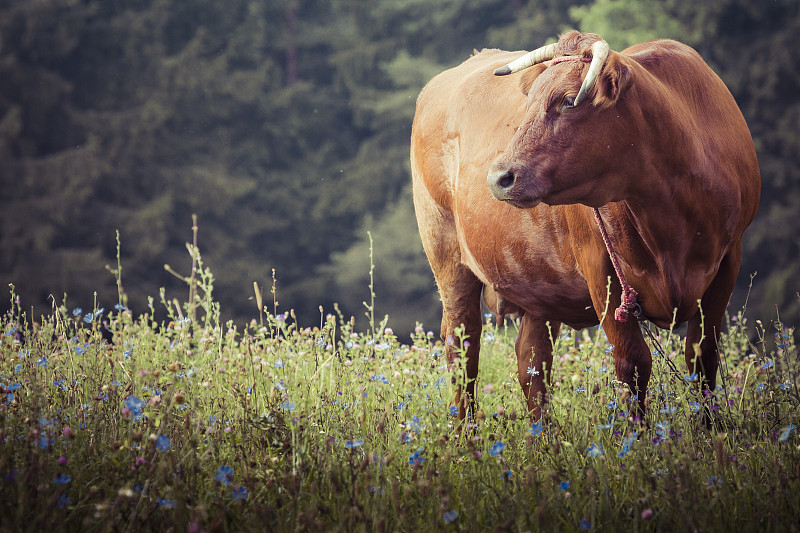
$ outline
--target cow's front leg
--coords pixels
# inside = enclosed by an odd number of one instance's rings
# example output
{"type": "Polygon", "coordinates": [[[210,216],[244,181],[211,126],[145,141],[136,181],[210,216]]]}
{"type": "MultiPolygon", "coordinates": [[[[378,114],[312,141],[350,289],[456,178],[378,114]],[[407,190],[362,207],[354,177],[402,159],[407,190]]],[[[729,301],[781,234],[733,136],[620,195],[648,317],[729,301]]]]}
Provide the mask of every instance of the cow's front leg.
{"type": "Polygon", "coordinates": [[[452,380],[456,386],[456,403],[461,421],[466,417],[467,407],[474,411],[474,389],[477,376],[482,322],[480,304],[483,283],[462,263],[454,218],[436,203],[416,175],[414,185],[414,202],[422,243],[437,283],[443,306],[441,333],[449,366],[453,368],[463,355],[466,359],[466,397],[461,389],[465,380],[452,380]],[[455,329],[463,325],[465,330],[462,337],[455,335],[455,329]]]}
{"type": "Polygon", "coordinates": [[[628,387],[631,395],[636,401],[632,400],[630,412],[634,415],[643,418],[646,410],[645,404],[652,365],[652,356],[643,336],[636,318],[629,314],[626,321],[622,322],[617,320],[614,312],[621,303],[621,289],[618,281],[613,281],[610,288],[611,294],[606,298],[606,284],[597,283],[594,288],[590,287],[593,304],[609,342],[613,347],[613,354],[617,379],[628,387]]]}
{"type": "Polygon", "coordinates": [[[630,412],[634,415],[643,418],[646,411],[646,401],[652,365],[652,357],[636,319],[631,317],[624,323],[618,322],[613,316],[608,315],[602,324],[610,343],[614,345],[613,352],[617,379],[627,385],[632,396],[630,412]],[[635,403],[632,398],[636,398],[635,403]]]}
{"type": "Polygon", "coordinates": [[[515,345],[515,349],[517,356],[519,381],[527,403],[527,408],[533,420],[538,421],[546,411],[547,403],[547,387],[551,382],[551,370],[553,358],[553,342],[560,329],[560,323],[533,319],[523,314],[520,328],[515,345]]]}

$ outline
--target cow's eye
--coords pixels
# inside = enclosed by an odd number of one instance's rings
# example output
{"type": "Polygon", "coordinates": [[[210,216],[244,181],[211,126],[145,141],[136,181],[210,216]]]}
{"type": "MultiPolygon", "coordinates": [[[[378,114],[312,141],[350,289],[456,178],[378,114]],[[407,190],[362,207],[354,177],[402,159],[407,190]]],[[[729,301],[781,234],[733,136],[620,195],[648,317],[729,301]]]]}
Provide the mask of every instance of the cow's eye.
{"type": "Polygon", "coordinates": [[[563,100],[562,101],[562,109],[569,109],[574,107],[575,97],[576,96],[565,96],[563,100]]]}

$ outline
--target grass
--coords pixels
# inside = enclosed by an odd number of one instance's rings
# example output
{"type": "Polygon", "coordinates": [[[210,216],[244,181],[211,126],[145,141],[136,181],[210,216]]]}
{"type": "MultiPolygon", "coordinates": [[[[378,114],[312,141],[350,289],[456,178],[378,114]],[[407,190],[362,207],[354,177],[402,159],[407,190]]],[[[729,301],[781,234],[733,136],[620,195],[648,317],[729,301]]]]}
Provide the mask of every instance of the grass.
{"type": "Polygon", "coordinates": [[[478,386],[480,411],[459,433],[450,405],[461,370],[448,371],[441,343],[421,325],[405,340],[374,324],[365,334],[342,316],[322,316],[318,327],[299,329],[273,306],[247,327],[219,323],[218,308],[210,297],[213,277],[199,265],[199,278],[188,279],[200,308],[161,300],[170,318],[157,324],[150,313],[135,317],[123,306],[89,311],[55,308],[51,315],[31,324],[17,301],[1,323],[0,336],[0,529],[7,531],[75,530],[86,531],[239,531],[243,530],[386,531],[452,530],[565,531],[797,531],[800,478],[798,360],[792,332],[780,328],[771,335],[759,321],[752,327],[741,313],[730,320],[722,340],[722,385],[713,397],[703,399],[692,376],[683,375],[681,340],[673,333],[659,331],[663,353],[656,353],[646,425],[634,422],[613,374],[613,350],[600,330],[562,330],[555,342],[551,418],[543,427],[528,420],[516,375],[513,324],[497,329],[487,316],[478,386]],[[701,418],[704,406],[713,413],[714,429],[705,430],[701,418]]]}

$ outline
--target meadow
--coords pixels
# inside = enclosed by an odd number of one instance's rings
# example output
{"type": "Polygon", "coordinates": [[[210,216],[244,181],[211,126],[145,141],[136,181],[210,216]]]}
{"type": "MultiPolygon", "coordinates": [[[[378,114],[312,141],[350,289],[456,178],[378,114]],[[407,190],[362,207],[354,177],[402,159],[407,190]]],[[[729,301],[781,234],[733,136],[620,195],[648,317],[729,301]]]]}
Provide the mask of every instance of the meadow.
{"type": "Polygon", "coordinates": [[[2,531],[432,531],[797,531],[800,506],[799,367],[793,331],[747,318],[742,311],[730,317],[721,340],[721,383],[713,397],[700,395],[696,376],[686,374],[679,334],[659,330],[646,420],[632,419],[629,399],[613,376],[613,351],[600,328],[576,332],[564,327],[556,339],[549,421],[535,424],[527,416],[516,374],[513,321],[499,327],[486,315],[475,418],[460,422],[451,401],[464,372],[445,363],[443,343],[423,324],[411,336],[399,336],[376,321],[368,302],[369,328],[356,332],[352,318],[321,313],[318,327],[299,329],[277,303],[257,301],[258,316],[247,326],[220,323],[218,306],[212,298],[213,276],[200,264],[187,302],[151,298],[149,313],[135,316],[120,302],[85,310],[55,303],[51,314],[32,320],[11,290],[13,309],[2,318],[0,345],[0,525],[2,531]],[[711,413],[713,428],[703,425],[703,412],[711,413]],[[156,322],[156,305],[168,317],[156,322]]]}

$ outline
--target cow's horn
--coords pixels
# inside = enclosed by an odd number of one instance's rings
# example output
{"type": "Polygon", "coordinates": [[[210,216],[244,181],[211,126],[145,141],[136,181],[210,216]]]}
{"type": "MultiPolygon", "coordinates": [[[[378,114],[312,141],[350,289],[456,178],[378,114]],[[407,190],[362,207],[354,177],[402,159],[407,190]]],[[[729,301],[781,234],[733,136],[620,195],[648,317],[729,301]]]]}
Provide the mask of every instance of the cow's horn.
{"type": "Polygon", "coordinates": [[[502,67],[496,69],[493,74],[500,76],[513,73],[554,58],[556,50],[556,43],[541,47],[522,56],[502,67]]]}
{"type": "Polygon", "coordinates": [[[583,102],[592,88],[595,84],[605,61],[609,53],[609,45],[603,40],[593,43],[592,48],[593,57],[587,74],[575,99],[573,105],[576,106],[583,102]]]}

